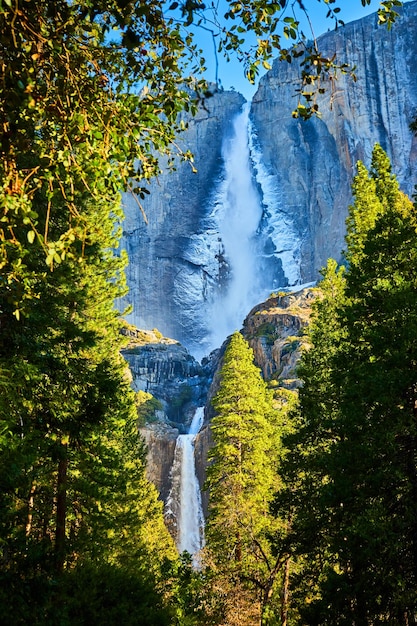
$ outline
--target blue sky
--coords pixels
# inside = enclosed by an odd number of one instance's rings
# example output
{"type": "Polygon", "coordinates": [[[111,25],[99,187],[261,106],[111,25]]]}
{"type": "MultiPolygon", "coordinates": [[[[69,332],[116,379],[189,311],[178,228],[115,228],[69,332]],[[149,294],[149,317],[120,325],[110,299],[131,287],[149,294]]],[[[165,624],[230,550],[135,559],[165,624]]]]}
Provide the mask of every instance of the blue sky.
{"type": "MultiPolygon", "coordinates": [[[[246,99],[250,100],[257,89],[253,86],[244,78],[243,67],[235,58],[228,63],[218,54],[219,74],[219,78],[223,88],[227,90],[232,87],[244,95],[246,99]]],[[[341,10],[338,17],[346,23],[358,19],[376,11],[380,5],[379,0],[372,0],[369,6],[363,7],[360,0],[340,0],[333,6],[339,6],[341,10]]],[[[304,4],[309,13],[311,21],[313,25],[315,37],[317,37],[333,27],[333,22],[329,19],[326,20],[326,14],[329,7],[319,0],[304,0],[304,4]]],[[[203,49],[208,70],[206,76],[207,80],[215,81],[215,61],[213,41],[210,35],[201,30],[197,37],[197,40],[203,49]]],[[[309,36],[308,24],[303,25],[306,36],[309,36]]]]}

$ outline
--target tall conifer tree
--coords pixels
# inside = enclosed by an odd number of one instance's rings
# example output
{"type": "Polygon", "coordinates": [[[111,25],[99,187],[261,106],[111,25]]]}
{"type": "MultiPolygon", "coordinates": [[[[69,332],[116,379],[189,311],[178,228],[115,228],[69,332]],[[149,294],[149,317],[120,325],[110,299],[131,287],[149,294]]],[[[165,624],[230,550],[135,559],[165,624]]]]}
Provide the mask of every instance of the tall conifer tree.
{"type": "Polygon", "coordinates": [[[347,258],[349,263],[343,297],[335,313],[340,331],[328,356],[321,354],[332,333],[325,309],[319,313],[312,330],[313,345],[300,369],[306,385],[300,395],[301,424],[294,442],[300,462],[300,497],[294,529],[309,540],[301,549],[310,568],[316,563],[317,597],[311,595],[301,611],[304,624],[351,624],[369,626],[375,624],[407,625],[415,623],[417,606],[416,589],[417,572],[416,529],[417,510],[416,451],[417,424],[416,417],[417,304],[415,268],[417,249],[415,207],[400,191],[385,154],[378,145],[374,151],[370,174],[360,164],[354,184],[354,202],[348,219],[347,258]],[[316,506],[312,521],[313,533],[307,533],[305,508],[311,506],[311,492],[316,506]],[[317,370],[310,368],[315,361],[317,370]]]}
{"type": "MultiPolygon", "coordinates": [[[[137,414],[127,366],[120,353],[123,342],[119,313],[114,307],[114,300],[124,292],[123,259],[115,255],[120,212],[117,194],[110,208],[106,198],[100,210],[86,203],[82,220],[86,240],[75,247],[77,254],[49,271],[41,251],[25,258],[25,272],[34,295],[25,315],[18,320],[13,314],[14,302],[5,297],[2,302],[3,333],[0,348],[0,370],[3,374],[0,402],[0,535],[2,555],[0,574],[3,585],[15,594],[16,623],[25,623],[24,612],[31,603],[35,617],[37,603],[49,605],[49,594],[56,598],[65,593],[66,572],[70,572],[75,585],[77,571],[89,564],[91,577],[107,566],[123,576],[134,575],[138,591],[145,582],[148,592],[157,583],[164,558],[175,559],[175,551],[163,523],[161,506],[155,490],[145,478],[145,450],[137,430],[137,414]],[[41,584],[45,585],[41,594],[34,592],[41,584]],[[27,597],[19,604],[20,594],[27,597]]],[[[56,215],[49,221],[51,236],[59,237],[66,224],[56,215]]],[[[120,589],[113,601],[124,601],[120,589]]],[[[2,293],[7,293],[7,285],[1,284],[2,293]]],[[[77,611],[89,610],[86,604],[77,611]]],[[[60,620],[68,619],[63,611],[60,620]]]]}
{"type": "Polygon", "coordinates": [[[274,470],[278,455],[275,445],[274,424],[271,395],[258,369],[253,362],[253,352],[240,333],[235,332],[226,349],[220,374],[219,389],[212,402],[216,413],[211,425],[214,445],[210,452],[207,483],[210,499],[207,529],[207,554],[217,573],[217,580],[223,580],[222,592],[225,597],[225,608],[228,624],[256,624],[263,620],[263,613],[273,598],[273,592],[284,561],[274,555],[271,549],[271,535],[276,524],[270,511],[275,477],[274,470]]]}

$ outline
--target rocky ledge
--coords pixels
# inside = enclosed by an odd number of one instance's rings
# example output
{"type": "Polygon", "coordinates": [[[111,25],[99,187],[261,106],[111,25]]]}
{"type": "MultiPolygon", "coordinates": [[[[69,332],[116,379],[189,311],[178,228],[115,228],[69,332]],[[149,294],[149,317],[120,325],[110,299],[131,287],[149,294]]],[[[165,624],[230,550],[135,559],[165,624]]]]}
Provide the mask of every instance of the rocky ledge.
{"type": "Polygon", "coordinates": [[[129,365],[133,380],[133,388],[137,391],[141,390],[150,393],[162,403],[163,409],[170,421],[175,422],[181,430],[181,425],[187,425],[192,416],[195,407],[203,405],[205,400],[210,378],[210,367],[200,365],[187,349],[178,342],[162,336],[156,329],[152,331],[144,331],[128,325],[124,332],[129,338],[129,343],[122,353],[129,365]]]}
{"type": "MultiPolygon", "coordinates": [[[[128,339],[127,346],[121,351],[131,370],[133,388],[137,391],[142,391],[152,395],[158,402],[154,411],[148,416],[148,420],[139,428],[147,446],[147,476],[156,486],[163,502],[167,504],[172,484],[172,469],[178,435],[186,432],[197,407],[205,405],[213,371],[217,362],[215,353],[211,355],[200,365],[179,342],[163,336],[158,330],[142,330],[127,324],[122,332],[128,339]]],[[[206,427],[198,434],[195,445],[198,477],[202,487],[204,481],[207,453],[210,443],[210,430],[206,427]]]]}
{"type": "Polygon", "coordinates": [[[274,294],[267,300],[254,307],[244,321],[242,333],[254,351],[255,362],[261,370],[265,380],[277,379],[283,387],[290,389],[298,387],[300,383],[297,377],[296,368],[306,341],[304,331],[310,319],[312,303],[317,296],[317,288],[310,287],[294,292],[281,292],[274,294]]]}

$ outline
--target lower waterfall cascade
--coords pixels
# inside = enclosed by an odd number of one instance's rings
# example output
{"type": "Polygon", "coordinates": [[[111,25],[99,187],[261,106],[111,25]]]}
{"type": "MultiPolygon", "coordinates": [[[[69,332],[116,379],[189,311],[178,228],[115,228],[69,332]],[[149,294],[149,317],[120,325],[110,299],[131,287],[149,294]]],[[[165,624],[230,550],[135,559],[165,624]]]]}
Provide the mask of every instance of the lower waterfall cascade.
{"type": "Polygon", "coordinates": [[[179,435],[177,439],[174,460],[171,472],[172,484],[170,495],[167,504],[168,511],[176,517],[176,543],[179,553],[186,551],[193,557],[193,566],[198,567],[198,554],[204,545],[204,518],[199,481],[196,474],[194,451],[195,438],[202,426],[204,418],[204,407],[197,408],[191,423],[188,434],[179,435]]]}

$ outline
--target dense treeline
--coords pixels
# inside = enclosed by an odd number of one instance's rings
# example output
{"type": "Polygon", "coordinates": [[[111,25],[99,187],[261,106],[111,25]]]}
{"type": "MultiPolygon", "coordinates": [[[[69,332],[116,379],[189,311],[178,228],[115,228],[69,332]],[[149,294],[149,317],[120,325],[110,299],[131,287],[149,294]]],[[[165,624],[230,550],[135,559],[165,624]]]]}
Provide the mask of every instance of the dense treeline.
{"type": "Polygon", "coordinates": [[[347,221],[346,269],[329,260],[320,285],[322,296],[318,301],[309,333],[312,346],[301,361],[300,374],[304,384],[300,391],[296,431],[287,438],[288,456],[283,468],[287,486],[278,497],[292,506],[290,542],[296,564],[293,575],[293,598],[303,624],[414,624],[416,619],[416,521],[417,517],[416,482],[416,383],[417,331],[416,324],[416,286],[415,263],[417,249],[416,208],[400,190],[387,157],[380,147],[375,146],[370,173],[360,162],[353,186],[354,202],[347,221]]]}
{"type": "Polygon", "coordinates": [[[287,467],[295,509],[292,531],[295,552],[300,558],[300,577],[306,590],[300,608],[301,619],[310,624],[414,624],[417,618],[417,554],[416,549],[417,489],[417,423],[416,372],[417,342],[416,311],[417,299],[415,266],[417,250],[416,206],[400,191],[387,157],[380,147],[376,145],[369,174],[361,163],[353,185],[354,202],[347,221],[346,271],[330,261],[324,273],[322,294],[310,332],[312,347],[303,360],[300,371],[304,384],[300,392],[300,408],[297,431],[287,441],[290,450],[287,467]]]}
{"type": "Polygon", "coordinates": [[[417,228],[416,207],[400,190],[386,154],[376,145],[369,173],[361,162],[352,186],[354,199],[347,222],[346,268],[330,259],[323,273],[308,334],[309,348],[302,356],[299,373],[303,383],[295,406],[286,401],[277,412],[266,387],[259,382],[248,346],[239,334],[233,336],[226,351],[218,393],[213,402],[217,414],[212,423],[214,442],[208,476],[211,499],[207,536],[206,558],[211,567],[218,594],[223,594],[222,624],[392,625],[405,626],[417,623],[417,312],[417,228]]]}
{"type": "Polygon", "coordinates": [[[125,292],[123,270],[126,260],[116,254],[121,224],[120,190],[126,187],[128,176],[135,173],[140,182],[157,171],[154,149],[164,151],[175,136],[177,111],[187,102],[179,85],[184,80],[179,65],[185,48],[169,25],[156,21],[153,28],[144,27],[158,6],[148,2],[143,19],[136,23],[150,56],[159,53],[159,60],[143,57],[139,68],[128,39],[115,46],[108,38],[112,28],[127,29],[134,16],[130,3],[0,2],[1,53],[0,78],[0,174],[1,178],[0,287],[0,624],[52,624],[139,623],[153,625],[173,620],[176,585],[177,553],[164,525],[156,490],[145,478],[146,451],[137,430],[137,411],[126,365],[120,355],[122,343],[120,315],[113,302],[125,292]],[[159,83],[158,97],[140,99],[133,84],[146,78],[159,83]],[[160,69],[169,61],[171,70],[166,76],[160,69]],[[165,108],[164,119],[157,116],[165,108]]]}

